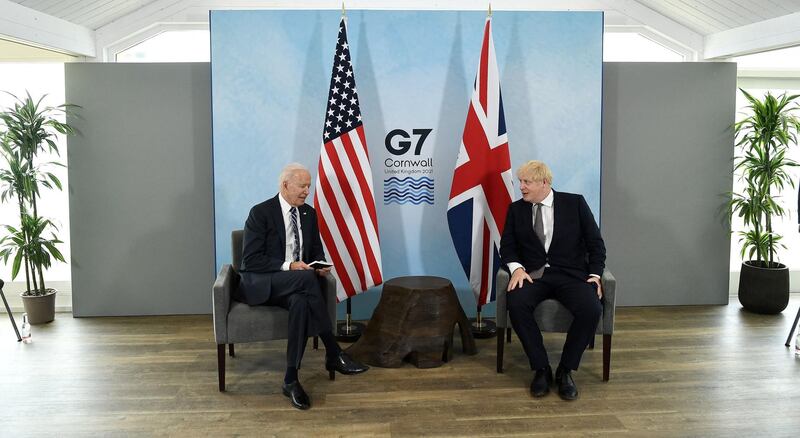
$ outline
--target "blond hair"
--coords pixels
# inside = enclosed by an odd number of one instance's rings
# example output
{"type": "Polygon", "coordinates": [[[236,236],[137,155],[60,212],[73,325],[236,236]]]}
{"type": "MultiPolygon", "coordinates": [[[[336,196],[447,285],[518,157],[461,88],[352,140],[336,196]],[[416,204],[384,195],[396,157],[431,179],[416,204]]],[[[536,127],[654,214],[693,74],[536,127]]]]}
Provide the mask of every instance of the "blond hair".
{"type": "Polygon", "coordinates": [[[548,184],[552,184],[553,176],[551,171],[547,165],[544,162],[536,160],[530,160],[518,168],[517,174],[518,178],[522,178],[537,182],[547,182],[548,184]]]}

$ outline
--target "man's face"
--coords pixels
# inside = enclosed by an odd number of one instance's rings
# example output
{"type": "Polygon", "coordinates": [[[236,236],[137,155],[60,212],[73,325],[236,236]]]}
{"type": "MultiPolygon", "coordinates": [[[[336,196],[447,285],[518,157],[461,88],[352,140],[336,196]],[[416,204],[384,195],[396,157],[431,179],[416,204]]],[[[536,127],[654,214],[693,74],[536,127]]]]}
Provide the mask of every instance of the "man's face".
{"type": "Polygon", "coordinates": [[[549,194],[551,189],[550,184],[544,181],[534,181],[526,177],[520,177],[519,179],[521,192],[524,200],[533,203],[538,203],[543,201],[549,194]]]}
{"type": "Polygon", "coordinates": [[[281,193],[286,201],[291,205],[297,207],[303,205],[307,196],[308,196],[311,182],[311,178],[309,172],[303,170],[299,170],[292,173],[289,177],[287,181],[284,181],[281,189],[281,193]]]}

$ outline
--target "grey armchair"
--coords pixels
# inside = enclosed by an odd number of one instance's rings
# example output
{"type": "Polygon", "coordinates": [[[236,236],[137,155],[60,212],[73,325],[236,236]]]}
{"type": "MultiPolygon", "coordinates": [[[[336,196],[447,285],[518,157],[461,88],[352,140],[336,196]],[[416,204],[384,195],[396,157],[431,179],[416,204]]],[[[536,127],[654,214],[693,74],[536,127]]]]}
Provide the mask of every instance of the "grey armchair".
{"type": "MultiPolygon", "coordinates": [[[[231,233],[233,263],[223,265],[212,288],[212,300],[214,329],[218,358],[219,391],[225,391],[225,344],[229,345],[229,355],[234,358],[234,344],[239,343],[267,341],[286,338],[288,329],[288,310],[274,306],[251,306],[233,299],[239,280],[238,270],[241,266],[243,234],[243,230],[236,230],[231,233]]],[[[336,307],[336,282],[332,275],[327,275],[321,283],[323,293],[335,335],[336,307]]],[[[317,339],[314,338],[314,348],[317,348],[317,339]]]]}
{"type": "MultiPolygon", "coordinates": [[[[595,333],[603,335],[603,380],[608,382],[610,374],[611,343],[614,325],[616,285],[616,280],[607,268],[602,274],[602,281],[604,296],[602,301],[603,305],[603,315],[595,333]]],[[[507,337],[510,343],[511,329],[507,309],[507,294],[506,290],[509,280],[509,274],[501,269],[497,275],[496,279],[497,366],[497,373],[503,373],[504,338],[507,337]]],[[[534,313],[538,327],[544,332],[559,332],[566,333],[573,319],[572,315],[567,308],[554,299],[548,299],[539,304],[534,313]]]]}

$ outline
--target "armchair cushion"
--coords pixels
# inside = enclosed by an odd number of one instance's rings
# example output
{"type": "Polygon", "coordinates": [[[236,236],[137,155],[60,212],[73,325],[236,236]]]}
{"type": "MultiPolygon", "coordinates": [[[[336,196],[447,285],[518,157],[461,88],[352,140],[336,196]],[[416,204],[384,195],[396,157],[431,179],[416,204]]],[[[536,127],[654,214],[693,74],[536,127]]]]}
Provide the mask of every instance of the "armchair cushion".
{"type": "Polygon", "coordinates": [[[273,306],[252,306],[234,300],[231,304],[228,319],[237,323],[228,325],[227,342],[233,344],[287,338],[288,319],[289,313],[284,308],[273,306]]]}

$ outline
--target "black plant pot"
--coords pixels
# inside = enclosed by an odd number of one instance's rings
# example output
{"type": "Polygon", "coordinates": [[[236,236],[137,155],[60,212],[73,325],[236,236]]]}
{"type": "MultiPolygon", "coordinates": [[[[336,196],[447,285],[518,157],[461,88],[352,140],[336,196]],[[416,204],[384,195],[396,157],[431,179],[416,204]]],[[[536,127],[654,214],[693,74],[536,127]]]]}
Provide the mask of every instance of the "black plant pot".
{"type": "Polygon", "coordinates": [[[789,300],[789,271],[787,266],[779,263],[773,263],[773,267],[766,267],[758,261],[748,261],[742,263],[738,293],[739,301],[746,310],[762,314],[776,314],[781,312],[787,307],[789,300]]]}

